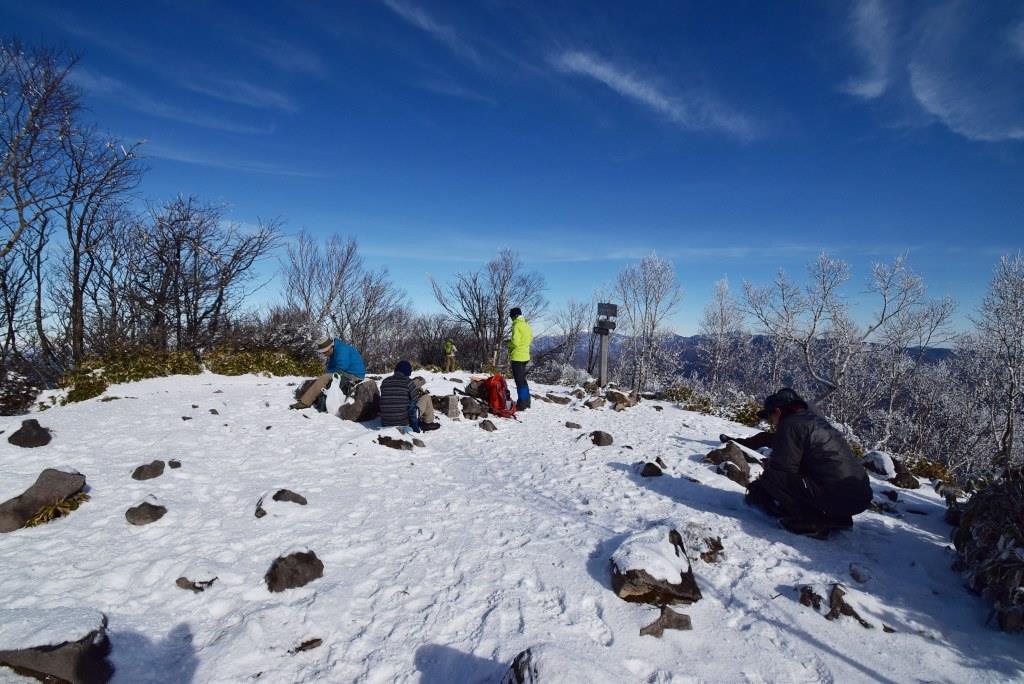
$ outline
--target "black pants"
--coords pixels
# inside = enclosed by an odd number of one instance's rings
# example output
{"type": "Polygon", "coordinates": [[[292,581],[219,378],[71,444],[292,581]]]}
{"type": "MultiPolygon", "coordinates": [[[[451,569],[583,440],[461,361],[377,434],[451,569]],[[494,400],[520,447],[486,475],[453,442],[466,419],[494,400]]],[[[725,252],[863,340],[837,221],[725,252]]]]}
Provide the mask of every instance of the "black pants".
{"type": "Polygon", "coordinates": [[[526,378],[527,362],[521,361],[511,361],[510,364],[517,391],[517,409],[521,410],[530,408],[530,398],[529,387],[526,378]]]}
{"type": "Polygon", "coordinates": [[[734,441],[747,448],[758,450],[764,447],[771,448],[774,434],[769,432],[760,432],[750,437],[742,438],[734,438],[734,441]]]}
{"type": "Polygon", "coordinates": [[[826,490],[819,485],[801,476],[769,468],[748,487],[747,501],[762,508],[772,515],[783,517],[794,516],[833,519],[843,519],[860,513],[866,510],[872,498],[870,484],[866,478],[851,477],[840,481],[826,490]]]}

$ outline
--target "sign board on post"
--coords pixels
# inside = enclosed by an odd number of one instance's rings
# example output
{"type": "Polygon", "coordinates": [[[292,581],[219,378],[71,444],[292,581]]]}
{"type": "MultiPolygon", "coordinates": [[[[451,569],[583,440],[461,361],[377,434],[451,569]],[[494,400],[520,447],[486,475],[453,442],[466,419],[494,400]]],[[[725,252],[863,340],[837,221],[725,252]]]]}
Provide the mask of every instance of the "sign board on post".
{"type": "Polygon", "coordinates": [[[592,332],[600,337],[598,380],[599,386],[604,387],[608,382],[608,337],[616,327],[617,305],[606,303],[598,303],[597,320],[592,332]]]}

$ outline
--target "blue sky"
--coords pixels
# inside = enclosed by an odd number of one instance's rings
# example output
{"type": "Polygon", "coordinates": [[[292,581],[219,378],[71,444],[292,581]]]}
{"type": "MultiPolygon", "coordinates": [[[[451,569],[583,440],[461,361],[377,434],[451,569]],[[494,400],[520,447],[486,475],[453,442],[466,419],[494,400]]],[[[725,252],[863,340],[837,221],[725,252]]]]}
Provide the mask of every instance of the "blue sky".
{"type": "Polygon", "coordinates": [[[67,2],[0,0],[0,26],[25,41],[62,45],[82,56],[74,77],[92,117],[117,137],[146,140],[147,174],[140,195],[155,201],[185,192],[231,205],[230,218],[245,223],[280,215],[289,231],[355,234],[370,265],[385,265],[421,311],[435,309],[426,278],[477,267],[502,247],[516,248],[530,267],[546,274],[554,307],[569,297],[585,298],[632,260],[654,250],[675,262],[686,296],[675,322],[680,333],[692,334],[716,279],[767,281],[780,266],[797,277],[821,249],[850,261],[856,285],[867,276],[870,263],[906,253],[935,296],[955,296],[962,318],[977,306],[999,254],[1024,248],[1024,2],[643,2],[639,3],[371,0],[345,3],[67,2]]]}

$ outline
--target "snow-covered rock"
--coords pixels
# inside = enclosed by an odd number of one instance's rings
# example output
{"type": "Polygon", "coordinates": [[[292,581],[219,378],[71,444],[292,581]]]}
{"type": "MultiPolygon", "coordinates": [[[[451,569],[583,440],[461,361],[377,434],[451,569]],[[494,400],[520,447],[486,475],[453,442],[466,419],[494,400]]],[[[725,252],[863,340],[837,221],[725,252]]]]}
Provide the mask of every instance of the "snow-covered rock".
{"type": "Polygon", "coordinates": [[[863,458],[863,464],[866,469],[884,479],[888,480],[896,476],[897,473],[893,458],[889,453],[877,450],[873,450],[865,454],[863,458]]]}
{"type": "Polygon", "coordinates": [[[103,613],[89,609],[64,607],[44,610],[32,609],[0,610],[0,665],[34,673],[39,680],[50,681],[54,678],[75,684],[91,684],[109,681],[113,669],[106,659],[110,651],[110,644],[106,634],[107,620],[103,613]]]}
{"type": "Polygon", "coordinates": [[[662,605],[677,603],[691,603],[701,599],[701,593],[697,585],[679,532],[666,526],[657,526],[627,538],[612,556],[612,586],[617,595],[625,601],[662,605]]]}

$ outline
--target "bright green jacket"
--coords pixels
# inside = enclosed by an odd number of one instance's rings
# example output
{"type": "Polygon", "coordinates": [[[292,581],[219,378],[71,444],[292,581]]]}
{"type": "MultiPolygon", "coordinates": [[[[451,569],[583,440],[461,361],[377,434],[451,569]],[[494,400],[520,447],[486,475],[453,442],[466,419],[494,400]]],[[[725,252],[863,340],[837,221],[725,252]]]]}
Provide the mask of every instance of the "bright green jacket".
{"type": "Polygon", "coordinates": [[[521,316],[513,320],[511,338],[508,344],[509,361],[521,361],[528,362],[530,359],[530,347],[532,340],[532,331],[526,320],[521,316]]]}

